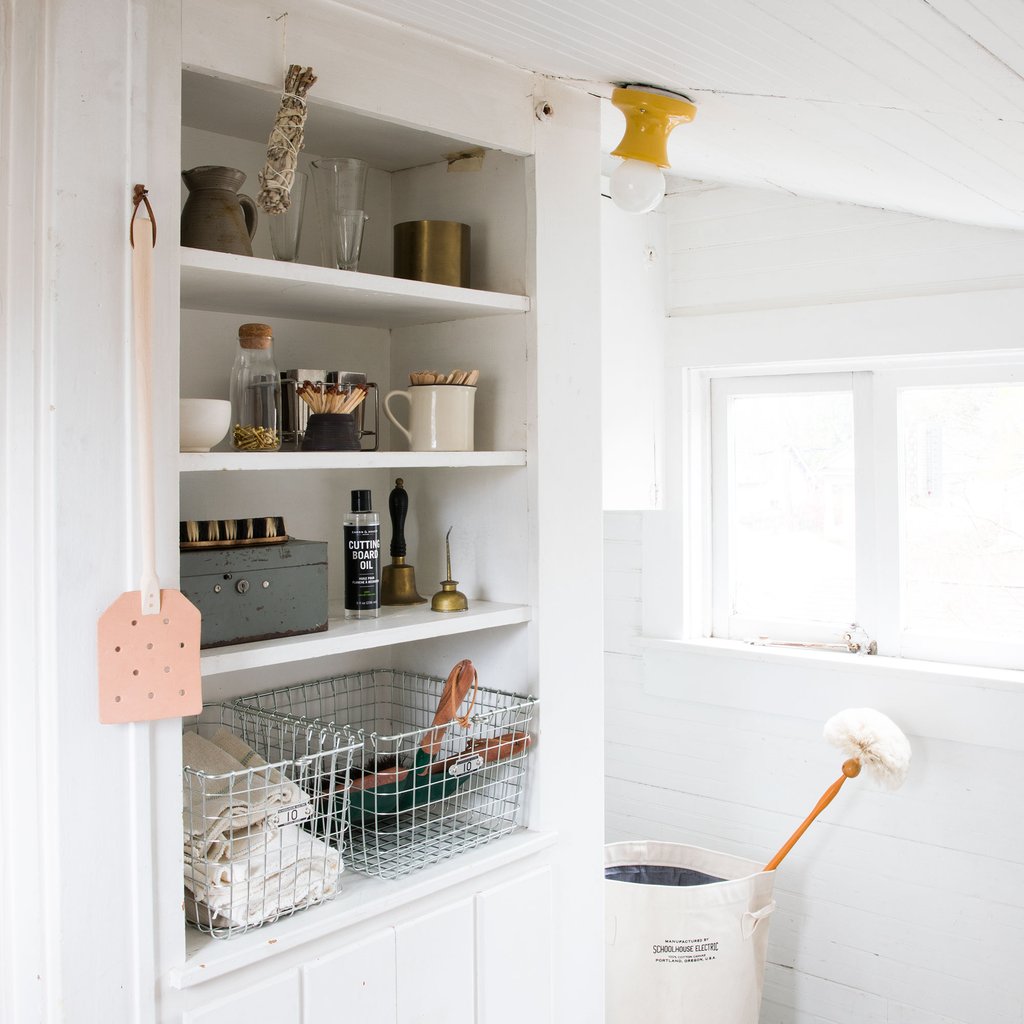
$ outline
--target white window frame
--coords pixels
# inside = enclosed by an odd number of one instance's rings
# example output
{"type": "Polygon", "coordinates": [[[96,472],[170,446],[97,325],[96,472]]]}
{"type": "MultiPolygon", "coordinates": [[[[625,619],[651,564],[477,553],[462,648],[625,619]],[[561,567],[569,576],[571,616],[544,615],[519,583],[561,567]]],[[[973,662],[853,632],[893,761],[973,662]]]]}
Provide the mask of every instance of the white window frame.
{"type": "Polygon", "coordinates": [[[708,435],[701,426],[709,395],[708,372],[817,372],[835,369],[858,371],[871,365],[891,368],[993,362],[1024,364],[1024,281],[1015,286],[937,292],[773,309],[762,306],[669,317],[666,321],[664,369],[661,378],[666,412],[663,505],[641,514],[641,629],[634,643],[637,685],[651,698],[738,709],[746,722],[784,713],[819,724],[844,706],[877,706],[897,722],[912,723],[914,734],[998,749],[1021,750],[1020,700],[1024,690],[1024,671],[800,649],[756,647],[732,641],[707,639],[711,622],[705,620],[708,567],[704,563],[710,527],[703,480],[709,461],[708,435]]]}
{"type": "Polygon", "coordinates": [[[704,518],[703,529],[688,529],[688,565],[701,567],[699,588],[690,587],[682,623],[685,636],[734,640],[745,632],[814,643],[836,642],[848,624],[800,624],[794,633],[794,622],[747,621],[730,616],[728,605],[728,547],[721,539],[728,536],[728,512],[721,498],[726,490],[721,472],[728,463],[725,412],[729,395],[738,394],[849,391],[853,398],[855,429],[856,550],[855,619],[878,644],[878,653],[897,658],[968,665],[1024,668],[1024,632],[1021,642],[998,642],[906,631],[901,620],[901,537],[897,405],[899,392],[905,388],[1018,383],[1024,379],[1024,361],[981,356],[931,361],[927,366],[917,359],[900,365],[891,360],[874,360],[856,370],[840,366],[808,373],[795,366],[756,366],[690,371],[691,416],[687,425],[691,438],[689,466],[684,485],[693,524],[704,518]],[[695,617],[694,602],[703,607],[695,617]]]}

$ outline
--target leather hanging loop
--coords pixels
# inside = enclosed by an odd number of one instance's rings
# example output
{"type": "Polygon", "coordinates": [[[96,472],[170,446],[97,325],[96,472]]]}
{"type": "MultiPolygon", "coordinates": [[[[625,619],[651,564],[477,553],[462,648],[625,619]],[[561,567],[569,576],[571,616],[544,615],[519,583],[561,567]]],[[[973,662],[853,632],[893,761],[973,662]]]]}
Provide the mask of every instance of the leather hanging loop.
{"type": "Polygon", "coordinates": [[[148,197],[148,191],[143,184],[135,184],[133,191],[133,211],[130,223],[129,237],[132,248],[134,248],[134,223],[140,205],[144,203],[152,225],[152,244],[155,248],[157,232],[156,218],[148,197]]]}

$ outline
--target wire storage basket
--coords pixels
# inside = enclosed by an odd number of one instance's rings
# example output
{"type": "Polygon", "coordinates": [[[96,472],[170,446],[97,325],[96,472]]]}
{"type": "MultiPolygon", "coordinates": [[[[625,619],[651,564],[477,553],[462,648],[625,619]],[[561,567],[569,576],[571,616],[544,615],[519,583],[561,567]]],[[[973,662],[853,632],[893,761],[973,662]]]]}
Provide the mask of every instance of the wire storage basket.
{"type": "Polygon", "coordinates": [[[227,704],[206,705],[198,717],[185,719],[182,738],[185,918],[201,931],[224,939],[330,899],[339,892],[343,864],[341,850],[324,841],[324,836],[343,835],[348,780],[355,755],[361,751],[361,741],[343,732],[312,729],[302,722],[227,704]]]}
{"type": "Polygon", "coordinates": [[[440,731],[433,722],[446,686],[442,678],[387,669],[376,669],[315,681],[240,699],[241,704],[315,724],[342,737],[353,735],[365,741],[358,765],[353,767],[348,812],[347,862],[353,869],[392,880],[485,844],[520,827],[531,740],[529,731],[537,699],[479,686],[463,704],[472,710],[440,731]],[[436,753],[426,755],[425,748],[436,737],[436,753]]]}

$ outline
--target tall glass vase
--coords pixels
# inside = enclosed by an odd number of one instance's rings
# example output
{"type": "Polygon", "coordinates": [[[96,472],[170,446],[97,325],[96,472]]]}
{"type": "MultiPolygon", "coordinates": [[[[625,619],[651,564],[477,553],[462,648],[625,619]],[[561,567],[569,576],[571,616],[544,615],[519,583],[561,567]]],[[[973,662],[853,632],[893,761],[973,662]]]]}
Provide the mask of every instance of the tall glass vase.
{"type": "Polygon", "coordinates": [[[364,161],[352,158],[324,158],[311,163],[321,236],[323,261],[325,266],[353,270],[357,268],[363,228],[366,218],[364,211],[365,185],[368,166],[364,161]]]}

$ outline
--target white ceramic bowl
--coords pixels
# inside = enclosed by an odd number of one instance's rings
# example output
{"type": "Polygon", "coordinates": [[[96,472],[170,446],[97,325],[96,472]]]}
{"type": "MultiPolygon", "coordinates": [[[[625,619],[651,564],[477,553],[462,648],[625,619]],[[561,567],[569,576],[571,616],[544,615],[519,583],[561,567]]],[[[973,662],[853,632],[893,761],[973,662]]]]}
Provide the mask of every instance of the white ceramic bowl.
{"type": "Polygon", "coordinates": [[[179,444],[181,452],[207,452],[224,438],[230,426],[231,414],[231,401],[212,399],[181,399],[179,415],[179,444]]]}

